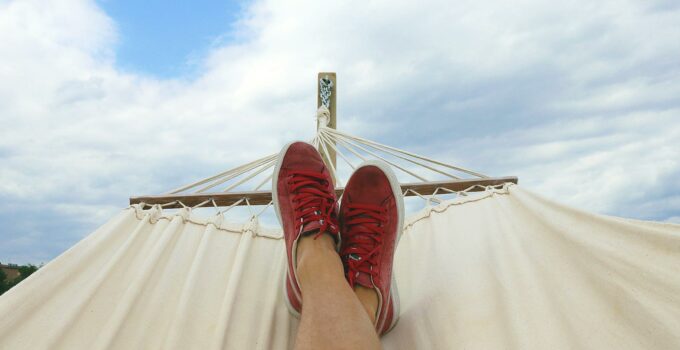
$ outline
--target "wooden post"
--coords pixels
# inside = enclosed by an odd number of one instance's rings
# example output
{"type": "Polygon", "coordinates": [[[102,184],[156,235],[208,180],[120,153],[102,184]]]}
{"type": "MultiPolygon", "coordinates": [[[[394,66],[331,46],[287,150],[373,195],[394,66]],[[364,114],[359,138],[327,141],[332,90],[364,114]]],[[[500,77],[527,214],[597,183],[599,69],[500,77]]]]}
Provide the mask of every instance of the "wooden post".
{"type": "MultiPolygon", "coordinates": [[[[319,72],[317,79],[317,108],[321,106],[322,104],[320,93],[320,79],[329,79],[332,83],[329,112],[330,110],[330,120],[328,127],[333,129],[337,129],[337,121],[336,117],[337,105],[337,87],[336,72],[319,72]]],[[[320,145],[319,150],[324,160],[328,164],[332,163],[334,167],[337,165],[336,158],[336,152],[331,148],[327,146],[330,159],[326,159],[326,155],[320,145]]]]}

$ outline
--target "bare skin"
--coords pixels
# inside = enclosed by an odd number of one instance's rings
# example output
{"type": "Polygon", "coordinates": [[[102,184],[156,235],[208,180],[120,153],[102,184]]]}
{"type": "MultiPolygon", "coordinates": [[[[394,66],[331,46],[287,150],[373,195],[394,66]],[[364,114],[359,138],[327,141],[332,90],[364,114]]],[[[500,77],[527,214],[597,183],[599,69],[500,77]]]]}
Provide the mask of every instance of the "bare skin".
{"type": "Polygon", "coordinates": [[[302,294],[303,302],[301,317],[294,349],[381,349],[380,341],[373,325],[377,304],[377,296],[374,290],[356,286],[354,292],[345,279],[342,262],[334,247],[333,238],[326,233],[316,239],[310,236],[301,238],[297,248],[297,275],[302,294]]]}
{"type": "Polygon", "coordinates": [[[376,323],[375,322],[376,312],[378,305],[378,296],[375,290],[364,287],[363,286],[355,285],[354,290],[355,293],[362,304],[370,319],[372,324],[376,323]]]}

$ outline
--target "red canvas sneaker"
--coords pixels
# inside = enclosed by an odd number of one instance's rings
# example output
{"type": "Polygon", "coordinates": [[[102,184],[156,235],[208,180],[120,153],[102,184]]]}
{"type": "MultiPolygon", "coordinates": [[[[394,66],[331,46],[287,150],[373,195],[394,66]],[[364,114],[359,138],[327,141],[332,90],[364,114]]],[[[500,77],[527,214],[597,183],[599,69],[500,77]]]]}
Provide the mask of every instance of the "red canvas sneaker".
{"type": "Polygon", "coordinates": [[[280,153],[272,180],[272,196],[278,219],[283,229],[288,261],[287,272],[284,281],[284,294],[287,306],[293,315],[299,317],[302,304],[302,298],[296,272],[296,251],[299,238],[305,235],[320,235],[324,232],[330,233],[339,245],[340,241],[337,219],[337,204],[333,181],[330,173],[317,150],[311,145],[305,142],[292,142],[285,146],[280,153]]]}
{"type": "Polygon", "coordinates": [[[399,314],[399,302],[396,285],[392,271],[393,256],[403,227],[403,200],[399,183],[387,164],[376,161],[368,161],[361,164],[355,171],[348,182],[341,200],[340,217],[342,243],[340,253],[345,269],[347,279],[351,286],[359,285],[374,289],[378,296],[378,306],[375,319],[376,332],[381,335],[389,331],[396,324],[399,314]]]}

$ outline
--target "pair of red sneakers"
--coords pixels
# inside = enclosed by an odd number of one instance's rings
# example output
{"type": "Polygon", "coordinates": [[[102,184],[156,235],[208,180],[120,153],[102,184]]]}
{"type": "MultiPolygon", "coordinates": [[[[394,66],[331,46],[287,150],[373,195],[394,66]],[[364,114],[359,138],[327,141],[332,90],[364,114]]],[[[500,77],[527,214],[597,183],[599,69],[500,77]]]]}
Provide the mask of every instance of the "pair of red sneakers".
{"type": "Polygon", "coordinates": [[[319,235],[326,232],[333,236],[337,244],[337,249],[345,267],[345,276],[351,286],[359,285],[376,290],[378,297],[378,307],[375,320],[376,332],[383,335],[395,325],[399,314],[399,300],[392,272],[392,263],[396,246],[403,227],[403,202],[399,184],[390,168],[382,162],[372,161],[362,163],[352,175],[347,184],[339,208],[331,175],[317,150],[310,144],[303,142],[294,142],[285,146],[280,153],[273,177],[272,195],[279,221],[283,228],[288,260],[287,271],[284,282],[284,295],[291,313],[299,317],[302,304],[302,298],[296,272],[296,251],[299,238],[308,235],[319,235]]]}

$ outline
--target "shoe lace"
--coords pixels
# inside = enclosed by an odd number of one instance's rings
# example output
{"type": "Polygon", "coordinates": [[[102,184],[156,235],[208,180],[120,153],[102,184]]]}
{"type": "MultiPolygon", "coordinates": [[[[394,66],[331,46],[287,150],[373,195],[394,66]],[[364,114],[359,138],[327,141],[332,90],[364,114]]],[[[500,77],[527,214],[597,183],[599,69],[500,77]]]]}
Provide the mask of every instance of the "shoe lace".
{"type": "Polygon", "coordinates": [[[315,239],[325,232],[334,234],[338,234],[337,220],[335,216],[336,209],[335,193],[328,190],[328,184],[327,175],[319,172],[300,170],[290,172],[288,183],[294,206],[295,224],[296,231],[300,232],[308,223],[318,221],[321,225],[315,239]]]}
{"type": "Polygon", "coordinates": [[[344,224],[346,228],[345,240],[340,254],[346,263],[347,278],[353,289],[355,284],[355,280],[359,273],[365,273],[370,275],[374,278],[377,277],[378,269],[373,270],[373,266],[377,265],[384,234],[384,225],[387,220],[387,216],[386,209],[382,206],[363,204],[354,204],[350,203],[344,219],[344,224]]]}

